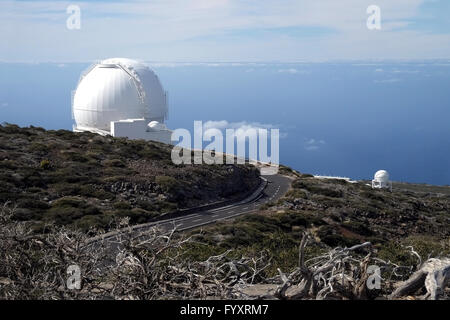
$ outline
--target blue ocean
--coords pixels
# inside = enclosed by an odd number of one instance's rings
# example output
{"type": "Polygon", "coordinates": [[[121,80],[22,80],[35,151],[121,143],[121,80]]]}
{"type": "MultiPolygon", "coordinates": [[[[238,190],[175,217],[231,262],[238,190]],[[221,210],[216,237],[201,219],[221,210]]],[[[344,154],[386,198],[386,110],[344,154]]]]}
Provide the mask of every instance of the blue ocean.
{"type": "MultiPolygon", "coordinates": [[[[393,180],[398,181],[450,185],[450,61],[411,62],[267,63],[181,63],[173,64],[149,63],[159,76],[164,87],[169,93],[169,129],[184,128],[193,131],[193,120],[256,124],[280,129],[280,162],[304,173],[343,176],[355,179],[370,179],[378,169],[388,169],[393,180]]],[[[51,129],[71,129],[73,122],[71,115],[71,93],[76,87],[81,72],[88,67],[89,63],[69,63],[65,64],[47,63],[0,63],[0,122],[14,123],[23,126],[33,125],[51,129]]]]}

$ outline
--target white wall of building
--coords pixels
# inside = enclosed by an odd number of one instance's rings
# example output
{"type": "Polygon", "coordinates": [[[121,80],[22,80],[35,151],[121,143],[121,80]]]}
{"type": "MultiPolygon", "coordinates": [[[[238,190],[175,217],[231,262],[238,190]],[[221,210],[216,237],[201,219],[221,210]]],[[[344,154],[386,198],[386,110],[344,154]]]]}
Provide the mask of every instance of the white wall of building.
{"type": "Polygon", "coordinates": [[[116,121],[111,121],[111,135],[114,137],[126,137],[130,139],[140,139],[157,141],[168,144],[171,144],[171,137],[172,131],[168,130],[155,131],[147,132],[147,121],[144,119],[128,119],[124,120],[116,121]]]}

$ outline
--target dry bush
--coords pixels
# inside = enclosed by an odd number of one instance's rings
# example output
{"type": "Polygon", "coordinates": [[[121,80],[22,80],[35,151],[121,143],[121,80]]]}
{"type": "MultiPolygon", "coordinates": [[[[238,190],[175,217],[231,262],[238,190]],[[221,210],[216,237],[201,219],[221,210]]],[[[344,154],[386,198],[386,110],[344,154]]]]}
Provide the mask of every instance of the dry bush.
{"type": "Polygon", "coordinates": [[[190,261],[183,256],[188,244],[196,242],[196,235],[185,237],[174,228],[169,231],[155,227],[139,231],[130,228],[128,218],[114,222],[121,229],[112,234],[90,238],[83,232],[48,225],[46,234],[34,234],[28,223],[13,220],[14,208],[7,203],[0,208],[0,299],[200,299],[211,298],[222,299],[251,298],[300,299],[371,299],[380,296],[395,299],[414,294],[419,299],[448,299],[447,287],[450,279],[450,259],[429,259],[423,263],[418,254],[411,248],[411,253],[417,257],[419,262],[416,268],[399,266],[374,257],[369,242],[346,248],[336,247],[325,254],[305,261],[304,249],[312,238],[305,233],[300,244],[298,267],[287,275],[279,269],[279,276],[264,280],[263,271],[272,264],[269,255],[263,250],[258,257],[235,257],[230,250],[202,261],[190,261]],[[367,283],[371,274],[368,267],[372,264],[379,266],[383,271],[385,290],[368,290],[367,283]],[[242,289],[257,283],[270,283],[278,285],[275,293],[252,296],[244,294],[242,289]],[[72,265],[78,265],[81,271],[81,286],[80,290],[68,288],[68,268],[72,265]],[[405,276],[406,282],[399,282],[398,277],[401,272],[405,276]]]}
{"type": "Polygon", "coordinates": [[[419,261],[414,272],[414,266],[400,266],[388,261],[384,261],[373,256],[372,246],[370,242],[367,242],[347,248],[336,247],[325,254],[306,261],[304,259],[304,250],[308,242],[313,239],[305,232],[299,247],[299,260],[298,267],[289,274],[285,274],[279,269],[279,282],[281,282],[273,296],[280,299],[373,299],[379,297],[390,299],[398,299],[407,296],[413,299],[446,299],[450,297],[446,289],[450,283],[450,258],[430,259],[424,262],[414,249],[409,247],[411,254],[417,257],[419,261]],[[380,283],[380,288],[371,288],[369,284],[378,279],[380,283]],[[406,276],[407,280],[402,282],[398,280],[406,276]],[[371,266],[379,268],[377,274],[371,266]],[[361,251],[366,253],[361,259],[361,251]],[[359,255],[354,253],[360,251],[359,255]]]}
{"type": "MultiPolygon", "coordinates": [[[[104,239],[98,238],[94,241],[81,232],[48,225],[46,234],[34,234],[27,222],[12,221],[14,209],[6,204],[0,209],[0,299],[163,299],[198,298],[214,297],[219,298],[232,298],[240,296],[233,286],[238,283],[251,283],[268,265],[268,256],[263,252],[259,258],[242,257],[238,259],[232,258],[229,251],[217,256],[211,256],[207,260],[190,262],[181,257],[187,244],[194,241],[194,237],[185,238],[173,230],[169,232],[155,227],[143,232],[121,232],[114,236],[104,239]],[[81,290],[67,289],[67,268],[72,265],[78,265],[81,270],[81,290]]],[[[127,218],[115,223],[123,231],[130,227],[127,218]]]]}
{"type": "Polygon", "coordinates": [[[64,228],[56,228],[50,225],[47,226],[49,232],[45,234],[34,234],[28,223],[11,220],[15,210],[6,203],[0,210],[0,299],[83,299],[90,298],[90,293],[96,286],[100,271],[100,264],[104,250],[83,250],[87,237],[84,233],[64,228]],[[84,290],[66,290],[66,281],[68,277],[65,270],[71,265],[78,265],[81,269],[84,290]]]}

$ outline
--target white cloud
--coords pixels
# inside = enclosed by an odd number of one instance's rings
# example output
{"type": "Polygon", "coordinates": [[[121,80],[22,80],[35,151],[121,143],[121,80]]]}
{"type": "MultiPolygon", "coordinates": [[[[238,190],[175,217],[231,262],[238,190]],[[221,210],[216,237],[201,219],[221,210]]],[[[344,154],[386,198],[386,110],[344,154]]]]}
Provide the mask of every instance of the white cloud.
{"type": "Polygon", "coordinates": [[[204,123],[203,125],[204,129],[215,128],[222,130],[227,128],[236,129],[263,128],[268,129],[275,128],[275,126],[271,124],[264,124],[257,122],[249,122],[245,121],[237,122],[229,122],[225,120],[215,121],[210,120],[205,122],[204,123]]]}
{"type": "Polygon", "coordinates": [[[318,140],[311,138],[312,139],[307,139],[306,143],[310,145],[317,144],[325,144],[325,141],[321,139],[319,140],[318,140]]]}
{"type": "Polygon", "coordinates": [[[1,105],[2,107],[6,107],[10,104],[7,102],[2,102],[1,105]]]}
{"type": "Polygon", "coordinates": [[[269,0],[251,1],[229,0],[164,0],[113,2],[80,2],[81,14],[81,30],[68,31],[66,27],[66,7],[71,2],[55,1],[0,1],[0,38],[0,60],[15,61],[87,61],[113,56],[137,57],[154,61],[254,61],[270,60],[285,61],[339,59],[393,59],[450,57],[450,34],[435,34],[408,29],[408,23],[420,16],[420,7],[426,0],[377,0],[377,4],[382,8],[382,31],[369,31],[366,27],[366,9],[373,0],[291,0],[281,1],[269,0]],[[283,31],[296,28],[307,33],[306,37],[283,31]],[[327,31],[319,34],[308,33],[310,29],[327,31]]]}
{"type": "Polygon", "coordinates": [[[375,83],[397,83],[401,81],[401,79],[396,78],[392,78],[390,79],[378,80],[374,80],[375,83]]]}
{"type": "Polygon", "coordinates": [[[246,72],[251,72],[255,70],[253,67],[258,67],[266,66],[266,64],[259,64],[248,62],[239,63],[227,62],[166,62],[146,61],[142,61],[151,67],[158,68],[171,68],[191,66],[200,67],[209,67],[213,68],[218,67],[252,67],[246,70],[246,72]]]}
{"type": "Polygon", "coordinates": [[[417,70],[399,70],[397,69],[393,71],[393,73],[402,74],[417,74],[421,72],[417,70]]]}
{"type": "Polygon", "coordinates": [[[279,69],[278,72],[281,73],[297,74],[299,71],[297,69],[293,68],[288,68],[290,69],[279,69]]]}
{"type": "Polygon", "coordinates": [[[304,148],[308,151],[314,151],[319,149],[319,146],[311,145],[313,146],[307,146],[304,148]]]}
{"type": "MultiPolygon", "coordinates": [[[[270,129],[279,129],[279,127],[272,124],[264,124],[257,122],[249,122],[245,121],[237,122],[229,122],[225,120],[215,121],[210,120],[203,123],[203,132],[205,132],[209,129],[217,129],[223,131],[226,129],[235,129],[235,134],[239,140],[239,138],[244,138],[250,134],[253,130],[264,129],[268,129],[268,136],[270,136],[270,129]]],[[[287,132],[280,132],[280,138],[284,138],[287,137],[287,132]]]]}
{"type": "Polygon", "coordinates": [[[310,151],[314,151],[319,150],[321,146],[325,145],[326,143],[325,141],[321,139],[307,138],[306,140],[305,138],[304,146],[305,150],[310,151]]]}
{"type": "Polygon", "coordinates": [[[310,71],[305,70],[301,70],[294,68],[287,68],[285,69],[278,69],[278,73],[296,74],[310,74],[310,71]]]}

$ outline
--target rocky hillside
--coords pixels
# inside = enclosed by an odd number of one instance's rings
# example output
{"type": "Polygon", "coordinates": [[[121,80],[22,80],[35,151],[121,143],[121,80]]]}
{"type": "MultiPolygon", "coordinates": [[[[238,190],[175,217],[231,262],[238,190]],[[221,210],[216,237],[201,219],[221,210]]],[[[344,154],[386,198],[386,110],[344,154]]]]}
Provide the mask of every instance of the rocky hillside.
{"type": "Polygon", "coordinates": [[[450,187],[442,187],[431,189],[427,186],[413,185],[395,184],[403,188],[394,188],[392,193],[386,190],[374,190],[363,182],[351,183],[341,180],[319,179],[307,174],[301,174],[282,167],[282,172],[293,175],[295,179],[289,192],[281,199],[262,208],[260,212],[206,228],[202,239],[208,246],[193,247],[190,253],[195,259],[200,259],[209,254],[217,254],[229,249],[234,249],[240,253],[249,255],[256,254],[262,250],[268,250],[274,259],[271,267],[266,270],[269,276],[276,275],[278,266],[287,272],[298,264],[298,248],[303,232],[307,232],[313,236],[316,242],[306,249],[309,258],[337,246],[348,247],[368,241],[374,245],[378,257],[403,265],[413,265],[418,262],[407,246],[412,246],[425,260],[428,256],[435,257],[450,255],[450,187]]]}
{"type": "MultiPolygon", "coordinates": [[[[289,193],[277,201],[266,204],[257,212],[184,233],[174,233],[170,251],[166,238],[160,237],[157,229],[144,235],[151,238],[151,246],[140,245],[138,236],[124,237],[126,264],[116,259],[110,270],[103,270],[102,257],[108,256],[110,250],[84,246],[88,238],[104,230],[127,226],[126,216],[131,223],[147,222],[173,210],[239,197],[259,184],[258,171],[252,166],[173,165],[170,159],[170,146],[158,143],[111,138],[88,133],[75,133],[63,130],[47,131],[41,128],[22,128],[12,125],[0,126],[0,204],[8,203],[0,208],[0,297],[41,299],[70,298],[137,298],[141,299],[168,298],[242,298],[233,294],[237,280],[260,285],[264,288],[257,296],[269,294],[268,285],[280,287],[280,270],[286,274],[297,274],[301,260],[312,270],[317,263],[327,262],[333,253],[340,257],[336,262],[337,274],[347,273],[359,281],[363,281],[370,251],[370,263],[382,266],[383,287],[363,298],[387,297],[394,292],[394,284],[409,278],[417,268],[419,255],[424,262],[428,257],[450,257],[450,187],[394,183],[394,191],[374,190],[364,182],[350,183],[342,180],[320,179],[281,166],[280,173],[294,177],[289,193]],[[60,275],[66,272],[67,264],[80,264],[85,270],[83,291],[60,290],[65,281],[60,275]],[[339,260],[350,246],[356,248],[345,264],[339,260]],[[308,239],[308,246],[302,246],[302,239],[308,239]],[[48,283],[49,274],[57,280],[48,283]]],[[[353,283],[346,281],[352,293],[329,298],[355,298],[353,283]]],[[[423,287],[415,293],[424,296],[423,287]]]]}
{"type": "Polygon", "coordinates": [[[21,128],[15,125],[6,124],[0,127],[0,203],[11,202],[16,206],[15,219],[26,221],[35,221],[35,229],[40,232],[47,223],[75,226],[86,230],[92,227],[107,229],[115,217],[129,217],[132,223],[140,223],[148,221],[164,213],[180,209],[238,197],[256,187],[259,182],[257,170],[251,166],[229,165],[174,165],[170,157],[171,147],[157,142],[134,141],[97,135],[90,133],[75,133],[64,130],[53,131],[35,127],[21,128]]]}

